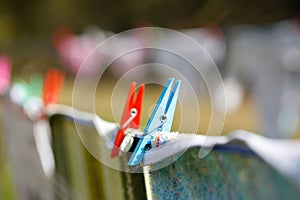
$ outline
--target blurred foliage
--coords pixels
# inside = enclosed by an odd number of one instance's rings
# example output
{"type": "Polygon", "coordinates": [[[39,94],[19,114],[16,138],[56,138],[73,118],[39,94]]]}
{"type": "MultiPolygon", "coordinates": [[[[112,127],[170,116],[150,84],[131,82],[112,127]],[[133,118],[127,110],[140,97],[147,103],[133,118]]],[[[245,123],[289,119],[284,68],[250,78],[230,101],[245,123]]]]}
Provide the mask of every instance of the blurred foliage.
{"type": "Polygon", "coordinates": [[[91,0],[82,1],[78,0],[63,0],[41,1],[33,0],[29,1],[3,0],[0,7],[0,19],[2,36],[17,35],[47,35],[55,28],[60,26],[69,27],[76,31],[80,31],[89,24],[93,24],[105,29],[111,30],[117,32],[145,24],[173,28],[186,28],[204,26],[210,24],[256,23],[270,22],[295,16],[299,10],[298,1],[294,0],[281,1],[279,0],[243,1],[231,0],[213,0],[191,1],[183,3],[177,0],[169,2],[155,0],[137,1],[129,0],[125,1],[91,0]]]}
{"type": "Polygon", "coordinates": [[[296,16],[299,10],[299,3],[295,0],[279,1],[281,0],[258,0],[254,1],[220,0],[209,0],[183,2],[176,0],[167,2],[155,0],[137,1],[132,0],[122,1],[94,0],[62,0],[43,1],[33,0],[28,1],[6,0],[2,0],[0,4],[0,53],[5,53],[12,57],[14,61],[14,66],[22,67],[23,71],[16,70],[22,73],[31,71],[32,66],[34,66],[34,70],[38,72],[52,65],[57,66],[58,64],[51,43],[51,36],[55,30],[60,27],[65,27],[69,28],[76,33],[80,33],[85,28],[90,25],[95,25],[102,29],[117,32],[140,26],[159,26],[169,28],[190,28],[214,25],[220,25],[224,26],[232,24],[251,23],[267,23],[296,16]],[[48,66],[43,66],[46,62],[48,66]]]}

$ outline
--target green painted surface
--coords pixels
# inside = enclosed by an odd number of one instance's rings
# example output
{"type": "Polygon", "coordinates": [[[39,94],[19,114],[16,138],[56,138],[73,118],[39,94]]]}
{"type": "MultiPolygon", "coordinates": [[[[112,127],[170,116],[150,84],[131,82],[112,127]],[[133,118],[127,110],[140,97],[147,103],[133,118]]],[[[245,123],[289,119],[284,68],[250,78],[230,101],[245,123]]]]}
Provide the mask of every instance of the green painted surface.
{"type": "Polygon", "coordinates": [[[17,199],[17,195],[15,190],[13,181],[11,176],[11,172],[8,164],[4,159],[0,161],[0,199],[6,200],[12,200],[17,199]]]}
{"type": "MultiPolygon", "coordinates": [[[[15,190],[11,172],[9,164],[7,161],[7,157],[5,151],[4,132],[5,130],[3,125],[3,121],[4,120],[0,120],[0,199],[6,200],[7,199],[12,200],[16,199],[16,197],[17,195],[15,190]]],[[[1,119],[3,119],[3,108],[2,103],[3,99],[1,97],[0,102],[0,115],[1,119]]]]}
{"type": "Polygon", "coordinates": [[[228,152],[217,150],[213,151],[203,159],[198,159],[198,148],[193,148],[184,153],[179,159],[170,165],[162,169],[151,172],[152,189],[155,199],[231,199],[273,199],[299,199],[300,191],[286,179],[279,174],[272,168],[263,161],[257,157],[252,155],[248,155],[232,152],[228,152]]]}
{"type": "MultiPolygon", "coordinates": [[[[99,200],[112,199],[125,200],[145,199],[146,197],[143,174],[132,174],[118,171],[114,169],[110,168],[103,164],[94,157],[90,153],[84,146],[77,133],[73,122],[59,115],[56,115],[51,118],[50,122],[52,130],[53,142],[53,147],[55,156],[56,168],[56,183],[60,182],[66,192],[62,193],[57,190],[54,190],[57,192],[56,199],[64,199],[68,198],[72,199],[99,200]]],[[[78,125],[77,127],[86,137],[81,137],[82,140],[96,148],[103,154],[108,154],[105,144],[100,141],[94,128],[78,125]]]]}

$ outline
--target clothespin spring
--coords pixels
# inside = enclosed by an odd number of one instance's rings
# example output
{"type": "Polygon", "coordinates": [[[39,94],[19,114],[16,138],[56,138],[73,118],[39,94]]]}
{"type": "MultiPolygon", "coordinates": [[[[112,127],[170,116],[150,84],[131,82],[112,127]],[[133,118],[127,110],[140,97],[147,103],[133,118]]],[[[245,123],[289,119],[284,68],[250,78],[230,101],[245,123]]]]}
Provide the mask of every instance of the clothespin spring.
{"type": "Polygon", "coordinates": [[[152,130],[146,133],[145,135],[147,135],[156,131],[162,131],[162,128],[161,128],[163,124],[165,124],[167,121],[168,120],[166,115],[162,115],[161,114],[160,119],[161,124],[160,124],[152,130]]]}
{"type": "Polygon", "coordinates": [[[130,118],[128,118],[128,119],[122,126],[121,124],[121,129],[122,129],[126,128],[133,119],[137,116],[138,112],[136,108],[132,108],[131,110],[130,108],[130,118]]]}

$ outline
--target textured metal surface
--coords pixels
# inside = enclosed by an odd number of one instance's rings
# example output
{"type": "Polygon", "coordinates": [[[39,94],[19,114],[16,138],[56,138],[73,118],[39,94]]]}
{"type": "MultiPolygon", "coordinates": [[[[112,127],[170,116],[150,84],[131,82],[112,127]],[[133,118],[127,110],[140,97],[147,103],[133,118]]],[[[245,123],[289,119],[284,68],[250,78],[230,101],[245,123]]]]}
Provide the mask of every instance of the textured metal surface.
{"type": "Polygon", "coordinates": [[[162,169],[154,171],[150,173],[152,184],[152,189],[155,199],[299,199],[300,191],[290,182],[259,158],[250,154],[244,154],[227,151],[215,150],[203,159],[198,159],[198,148],[192,148],[186,152],[176,161],[170,165],[162,169]]]}

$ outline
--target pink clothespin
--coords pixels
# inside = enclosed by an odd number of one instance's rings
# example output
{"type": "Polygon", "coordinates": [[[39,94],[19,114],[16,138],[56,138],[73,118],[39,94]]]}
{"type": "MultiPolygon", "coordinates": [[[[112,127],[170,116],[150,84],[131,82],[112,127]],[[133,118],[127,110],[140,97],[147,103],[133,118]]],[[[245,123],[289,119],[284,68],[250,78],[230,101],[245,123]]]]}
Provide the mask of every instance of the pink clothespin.
{"type": "Polygon", "coordinates": [[[0,55],[0,95],[2,95],[6,92],[9,87],[11,78],[11,71],[12,65],[8,57],[4,55],[0,55]]]}

